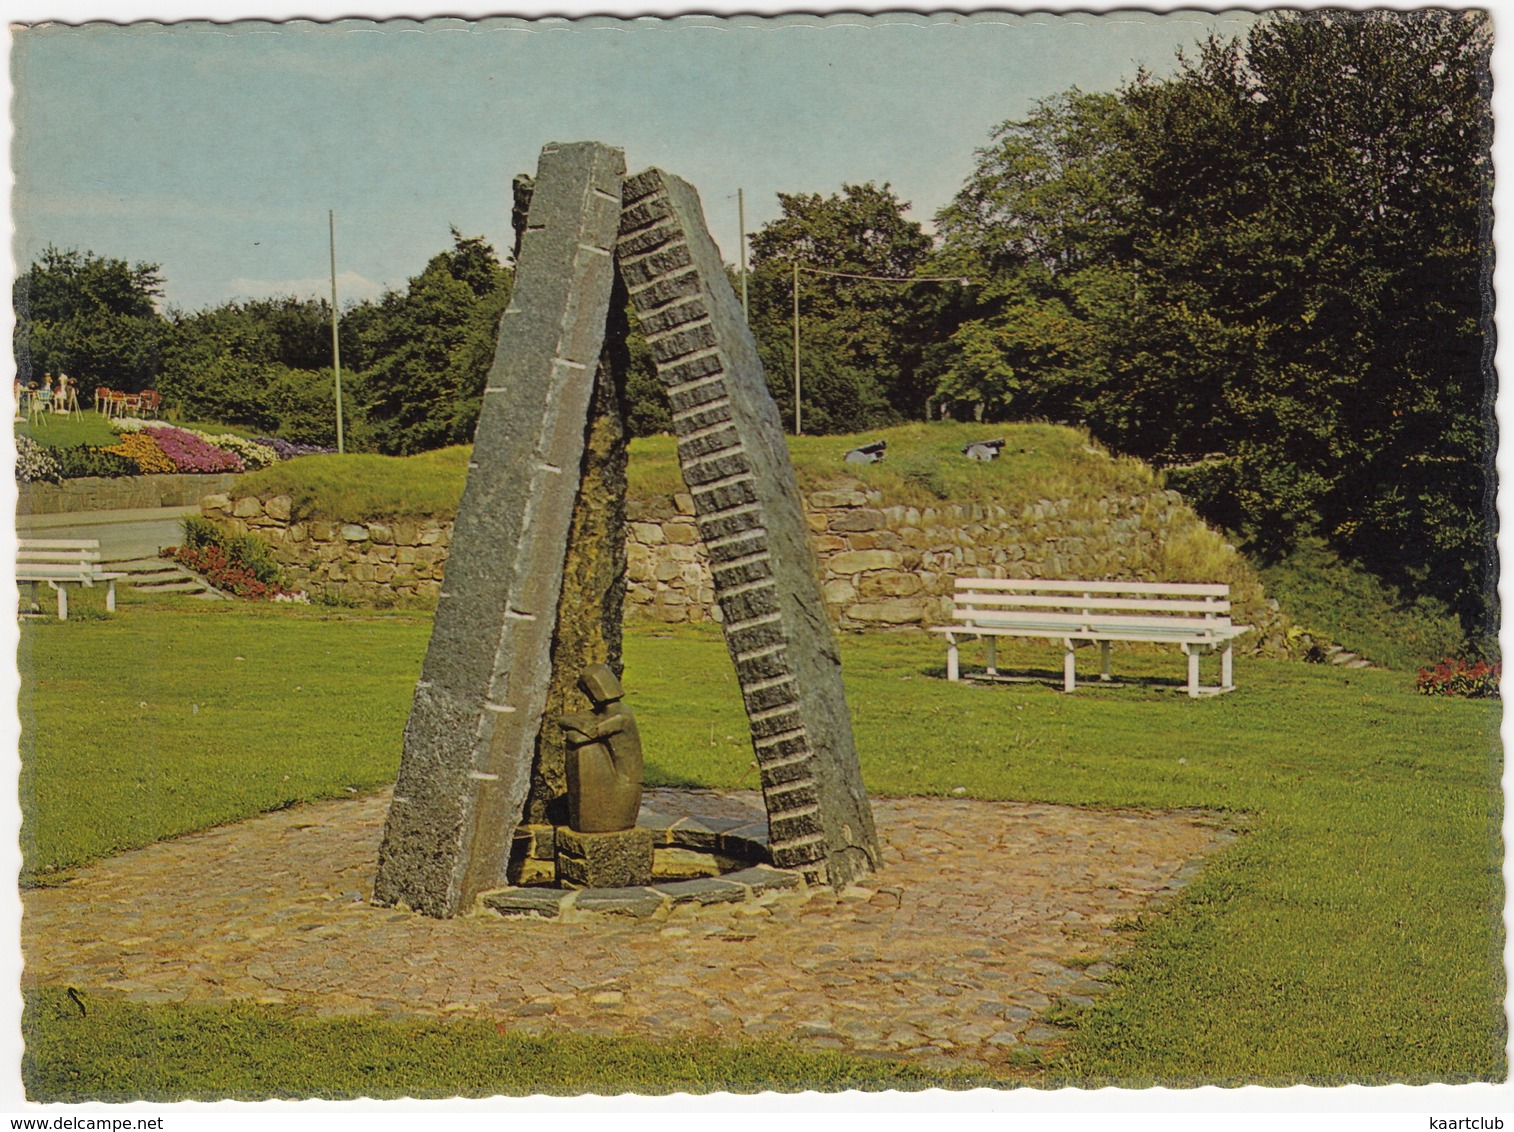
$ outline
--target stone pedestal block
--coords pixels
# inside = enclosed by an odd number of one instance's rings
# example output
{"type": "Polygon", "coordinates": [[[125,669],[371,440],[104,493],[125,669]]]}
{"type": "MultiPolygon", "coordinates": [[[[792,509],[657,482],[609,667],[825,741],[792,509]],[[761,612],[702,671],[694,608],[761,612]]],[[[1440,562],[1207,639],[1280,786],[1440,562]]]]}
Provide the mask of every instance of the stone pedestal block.
{"type": "Polygon", "coordinates": [[[552,825],[531,823],[518,826],[514,834],[508,874],[510,884],[516,886],[548,886],[556,884],[556,830],[552,825]]]}
{"type": "Polygon", "coordinates": [[[651,883],[653,866],[653,835],[651,830],[640,828],[607,833],[582,833],[562,826],[557,830],[556,843],[557,882],[561,888],[624,888],[651,883]]]}

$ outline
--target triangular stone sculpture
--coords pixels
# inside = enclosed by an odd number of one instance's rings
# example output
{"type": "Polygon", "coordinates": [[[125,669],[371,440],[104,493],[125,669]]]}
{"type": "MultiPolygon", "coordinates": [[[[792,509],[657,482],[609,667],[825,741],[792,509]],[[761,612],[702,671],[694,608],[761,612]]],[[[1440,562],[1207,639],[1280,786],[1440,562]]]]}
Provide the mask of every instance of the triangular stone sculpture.
{"type": "Polygon", "coordinates": [[[569,680],[589,662],[620,668],[620,604],[624,583],[624,285],[628,289],[671,401],[683,475],[693,497],[751,729],[768,814],[773,862],[839,888],[877,867],[880,856],[846,711],[837,644],[823,606],[793,471],[757,353],[690,185],[654,169],[625,181],[622,152],[593,142],[544,148],[518,254],[515,286],[480,415],[468,480],[456,520],[436,620],[407,728],[400,773],[380,852],[374,900],[444,917],[469,910],[481,893],[507,885],[511,842],[519,824],[552,822],[563,760],[549,717],[574,707],[569,680]]]}

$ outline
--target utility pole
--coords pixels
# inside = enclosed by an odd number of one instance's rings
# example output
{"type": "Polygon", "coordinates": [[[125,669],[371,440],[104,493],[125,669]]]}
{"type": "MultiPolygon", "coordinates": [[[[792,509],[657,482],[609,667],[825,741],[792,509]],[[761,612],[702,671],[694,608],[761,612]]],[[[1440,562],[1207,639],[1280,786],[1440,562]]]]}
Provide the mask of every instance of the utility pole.
{"type": "MultiPolygon", "coordinates": [[[[794,411],[794,433],[799,436],[802,432],[802,422],[800,400],[801,388],[799,304],[800,262],[796,259],[792,260],[794,387],[795,400],[794,411]]],[[[969,285],[971,280],[965,277],[937,276],[912,276],[906,277],[882,276],[825,269],[806,265],[805,270],[814,274],[838,278],[907,285],[925,282],[953,282],[963,286],[969,285]]],[[[927,421],[929,418],[929,405],[927,404],[927,421]]]]}
{"type": "Polygon", "coordinates": [[[339,337],[334,238],[334,210],[328,210],[330,248],[332,346],[335,389],[337,450],[339,454],[344,453],[344,439],[339,337]]]}
{"type": "Polygon", "coordinates": [[[792,287],[793,291],[793,344],[794,366],[794,419],[795,423],[794,430],[796,436],[802,435],[800,357],[799,304],[799,263],[797,259],[793,261],[792,287]]]}
{"type": "Polygon", "coordinates": [[[746,232],[744,216],[744,190],[738,188],[739,255],[741,292],[741,300],[744,317],[749,324],[748,281],[746,247],[746,232]]]}

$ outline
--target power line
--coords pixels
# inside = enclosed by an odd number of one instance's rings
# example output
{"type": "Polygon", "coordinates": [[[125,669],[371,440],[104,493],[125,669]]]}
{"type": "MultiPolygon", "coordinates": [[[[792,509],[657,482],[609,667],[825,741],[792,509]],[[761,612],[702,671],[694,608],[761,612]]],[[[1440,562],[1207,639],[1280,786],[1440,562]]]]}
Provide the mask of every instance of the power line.
{"type": "Polygon", "coordinates": [[[870,281],[911,283],[918,282],[953,282],[968,286],[971,282],[969,278],[958,276],[920,276],[888,277],[830,270],[804,265],[793,260],[794,269],[814,274],[870,281]]]}
{"type": "Polygon", "coordinates": [[[811,274],[858,280],[897,283],[952,282],[967,286],[971,281],[965,277],[955,276],[924,276],[888,277],[830,270],[802,264],[796,259],[790,261],[793,273],[792,290],[793,311],[792,316],[794,375],[794,435],[802,435],[801,394],[799,274],[802,270],[811,274]]]}

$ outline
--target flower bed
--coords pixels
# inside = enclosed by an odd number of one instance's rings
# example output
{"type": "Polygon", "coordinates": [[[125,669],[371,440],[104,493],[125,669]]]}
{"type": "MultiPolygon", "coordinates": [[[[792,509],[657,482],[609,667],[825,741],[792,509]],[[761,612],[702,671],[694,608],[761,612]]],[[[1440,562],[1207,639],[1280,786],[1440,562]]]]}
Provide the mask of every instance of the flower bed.
{"type": "Polygon", "coordinates": [[[278,438],[261,436],[254,439],[254,443],[269,448],[276,454],[277,460],[288,460],[299,456],[333,454],[337,452],[336,448],[308,444],[296,443],[278,438]]]}
{"type": "Polygon", "coordinates": [[[214,522],[195,516],[184,519],[185,544],[162,549],[160,556],[174,561],[201,575],[219,590],[252,600],[306,601],[304,591],[291,591],[284,585],[281,571],[264,543],[253,534],[233,535],[214,522]]]}
{"type": "Polygon", "coordinates": [[[1420,668],[1416,684],[1417,690],[1427,695],[1462,696],[1470,698],[1498,698],[1500,694],[1501,664],[1480,661],[1470,664],[1464,659],[1445,657],[1432,668],[1420,668]]]}
{"type": "Polygon", "coordinates": [[[252,439],[228,433],[214,435],[153,420],[122,418],[110,421],[110,427],[120,436],[117,444],[105,447],[82,445],[48,448],[23,435],[17,438],[18,457],[15,472],[18,482],[57,482],[82,477],[115,477],[133,475],[237,473],[258,470],[297,456],[332,450],[267,438],[252,439]]]}
{"type": "Polygon", "coordinates": [[[50,450],[26,436],[18,435],[15,439],[17,453],[15,469],[16,480],[23,483],[38,482],[57,482],[62,478],[60,463],[50,450]]]}

